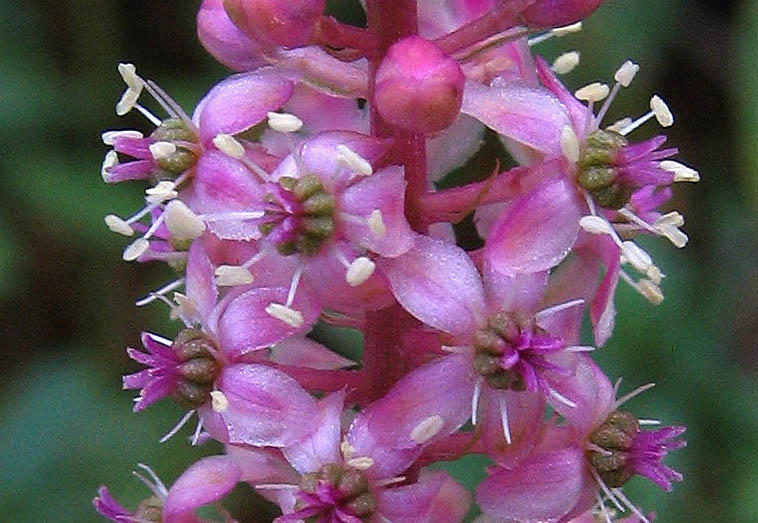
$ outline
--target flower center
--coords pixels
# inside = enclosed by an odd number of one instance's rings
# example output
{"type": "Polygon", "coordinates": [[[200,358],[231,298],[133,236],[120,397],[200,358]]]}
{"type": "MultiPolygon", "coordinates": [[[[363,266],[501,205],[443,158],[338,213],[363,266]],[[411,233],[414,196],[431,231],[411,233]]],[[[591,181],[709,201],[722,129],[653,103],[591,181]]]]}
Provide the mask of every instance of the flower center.
{"type": "Polygon", "coordinates": [[[478,374],[485,377],[490,387],[497,389],[510,389],[518,391],[526,390],[526,385],[521,374],[517,370],[516,365],[520,359],[519,348],[523,339],[523,327],[508,314],[500,313],[489,318],[487,327],[478,330],[475,335],[474,342],[475,353],[474,360],[474,368],[478,374]]]}
{"type": "Polygon", "coordinates": [[[300,482],[299,500],[295,506],[296,512],[308,523],[315,523],[319,521],[341,521],[340,514],[352,516],[366,520],[376,511],[376,502],[369,489],[369,483],[364,473],[356,469],[333,463],[322,466],[318,472],[313,472],[303,475],[300,482]]]}
{"type": "Polygon", "coordinates": [[[158,496],[151,496],[140,503],[136,511],[135,516],[136,520],[153,523],[161,523],[163,519],[162,518],[163,502],[158,496]]]}
{"type": "Polygon", "coordinates": [[[193,409],[205,404],[209,400],[213,385],[221,368],[213,354],[218,352],[215,344],[209,337],[197,329],[183,329],[174,341],[171,348],[182,362],[175,367],[179,375],[177,380],[174,395],[176,401],[183,406],[193,409]]]}
{"type": "Polygon", "coordinates": [[[628,145],[628,141],[621,135],[613,131],[597,130],[590,134],[582,151],[578,162],[579,172],[577,178],[577,183],[591,194],[595,202],[602,207],[612,209],[619,209],[629,202],[633,188],[620,182],[617,175],[617,167],[614,162],[618,150],[628,145]]]}
{"type": "Polygon", "coordinates": [[[162,121],[150,136],[155,142],[152,147],[159,145],[158,149],[153,149],[153,157],[163,172],[157,174],[159,179],[172,179],[194,166],[197,160],[196,154],[191,149],[193,145],[197,143],[197,138],[194,133],[185,126],[180,118],[169,118],[162,121]]]}
{"type": "Polygon", "coordinates": [[[628,452],[632,449],[636,437],[640,430],[639,421],[630,413],[615,411],[591,434],[590,441],[597,449],[589,451],[588,456],[590,462],[604,482],[611,488],[622,487],[635,473],[627,466],[629,459],[628,452]]]}

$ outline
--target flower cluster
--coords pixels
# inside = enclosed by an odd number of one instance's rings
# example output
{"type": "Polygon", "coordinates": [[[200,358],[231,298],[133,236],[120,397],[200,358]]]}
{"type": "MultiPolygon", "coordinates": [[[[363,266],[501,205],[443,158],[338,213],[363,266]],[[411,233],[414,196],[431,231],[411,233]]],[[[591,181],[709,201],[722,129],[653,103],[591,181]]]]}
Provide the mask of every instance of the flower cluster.
{"type": "Polygon", "coordinates": [[[571,93],[557,77],[578,65],[579,53],[569,52],[550,65],[532,50],[545,39],[574,32],[601,0],[365,0],[367,27],[348,26],[324,14],[324,0],[204,0],[197,15],[198,38],[214,58],[238,72],[212,88],[189,115],[154,82],[140,77],[131,63],[118,65],[127,88],[115,109],[120,116],[136,109],[155,127],[148,135],[130,130],[104,132],[107,153],[101,172],[106,184],[138,179],[145,183],[145,206],[130,217],[105,216],[111,231],[133,238],[122,254],[125,261],[164,261],[177,276],[136,304],[163,302],[182,328],[171,337],[143,332],[143,348],[126,351],[144,370],[123,377],[124,388],[138,390],[134,411],[171,397],[188,411],[164,441],[197,416],[192,445],[213,439],[225,444],[225,454],[199,459],[167,489],[145,465],[153,495],[132,512],[120,506],[103,486],[94,502],[98,512],[114,521],[199,522],[195,509],[214,503],[219,519],[233,519],[218,503],[240,481],[282,508],[276,522],[461,522],[475,501],[485,521],[646,521],[653,519],[625,496],[622,485],[638,474],[668,491],[682,476],[661,462],[668,451],[682,447],[683,427],[643,428],[659,422],[637,418],[622,406],[648,386],[622,396],[590,357],[614,333],[614,293],[620,279],[654,304],[662,302],[662,272],[634,238],[657,235],[682,248],[687,242],[681,214],[658,210],[671,198],[673,183],[698,181],[697,172],[673,160],[676,149],[664,149],[665,135],[635,142],[630,134],[651,119],[668,128],[674,117],[658,95],[642,116],[603,125],[612,100],[634,79],[640,67],[628,60],[617,70],[612,87],[598,82],[571,93]],[[435,186],[444,174],[463,165],[480,149],[485,131],[497,135],[517,166],[501,172],[496,158],[490,178],[443,190],[435,186]],[[362,358],[354,362],[307,336],[316,323],[360,330],[364,342],[362,358]],[[490,457],[487,477],[472,494],[432,464],[474,453],[490,457]],[[471,215],[484,247],[467,252],[457,245],[453,225],[471,215]],[[593,327],[594,345],[581,344],[579,332],[586,309],[593,327]],[[142,105],[143,92],[151,96],[166,116],[161,118],[142,105]]]}

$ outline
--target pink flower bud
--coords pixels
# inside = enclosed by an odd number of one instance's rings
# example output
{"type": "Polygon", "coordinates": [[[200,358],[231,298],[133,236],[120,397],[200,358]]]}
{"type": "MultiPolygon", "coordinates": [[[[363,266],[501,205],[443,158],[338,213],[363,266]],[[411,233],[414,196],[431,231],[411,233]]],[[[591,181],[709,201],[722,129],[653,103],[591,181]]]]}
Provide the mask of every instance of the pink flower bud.
{"type": "Polygon", "coordinates": [[[527,9],[521,13],[521,17],[525,20],[530,27],[557,27],[574,23],[587,17],[597,8],[603,3],[603,0],[538,0],[527,9]]]}
{"type": "Polygon", "coordinates": [[[417,36],[410,36],[394,44],[388,51],[377,72],[376,81],[375,104],[382,117],[389,123],[404,129],[424,133],[436,132],[447,128],[455,119],[461,106],[465,78],[458,63],[446,55],[434,44],[417,36]]]}
{"type": "Polygon", "coordinates": [[[306,45],[310,42],[315,29],[323,13],[325,6],[325,0],[224,0],[224,6],[229,17],[244,33],[262,43],[275,46],[295,47],[306,45]]]}

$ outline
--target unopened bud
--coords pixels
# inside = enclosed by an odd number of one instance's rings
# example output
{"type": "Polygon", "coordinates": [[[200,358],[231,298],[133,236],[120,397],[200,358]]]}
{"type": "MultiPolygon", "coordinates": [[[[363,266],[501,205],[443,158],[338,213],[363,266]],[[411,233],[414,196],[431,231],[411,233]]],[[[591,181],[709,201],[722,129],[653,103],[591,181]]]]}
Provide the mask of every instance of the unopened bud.
{"type": "Polygon", "coordinates": [[[268,45],[288,47],[295,47],[307,45],[311,40],[314,32],[323,14],[326,0],[224,0],[224,7],[230,19],[246,34],[256,40],[268,45]]]}

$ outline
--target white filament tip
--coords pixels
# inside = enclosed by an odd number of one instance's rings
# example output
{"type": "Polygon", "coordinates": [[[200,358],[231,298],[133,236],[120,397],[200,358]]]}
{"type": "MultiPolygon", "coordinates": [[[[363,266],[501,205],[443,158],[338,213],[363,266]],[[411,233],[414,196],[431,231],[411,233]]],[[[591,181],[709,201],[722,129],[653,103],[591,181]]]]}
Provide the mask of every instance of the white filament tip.
{"type": "Polygon", "coordinates": [[[104,222],[112,232],[125,236],[129,237],[134,235],[134,231],[130,225],[126,221],[119,217],[113,214],[109,214],[104,217],[104,222]]]}
{"type": "Polygon", "coordinates": [[[593,234],[603,234],[612,235],[613,231],[610,224],[604,219],[598,216],[586,216],[581,218],[579,223],[581,228],[587,232],[593,234]]]}
{"type": "Polygon", "coordinates": [[[245,153],[245,149],[241,143],[231,135],[220,133],[214,137],[213,142],[216,148],[225,154],[233,158],[238,159],[242,158],[245,153]]]}
{"type": "Polygon", "coordinates": [[[352,288],[360,285],[370,278],[376,268],[375,263],[366,257],[358,257],[348,267],[346,275],[346,281],[352,288]]]}
{"type": "Polygon", "coordinates": [[[616,121],[612,124],[606,127],[607,130],[619,133],[624,129],[632,124],[633,122],[632,118],[626,117],[616,121]]]}
{"type": "Polygon", "coordinates": [[[136,73],[136,68],[134,64],[130,63],[119,63],[117,67],[120,75],[127,86],[132,89],[141,90],[144,85],[144,81],[136,73]]]}
{"type": "Polygon", "coordinates": [[[119,164],[118,157],[117,153],[113,150],[109,150],[106,154],[103,161],[101,168],[101,175],[104,181],[108,183],[110,175],[108,169],[119,164]]]}
{"type": "Polygon", "coordinates": [[[255,280],[251,272],[245,267],[241,266],[221,265],[215,269],[215,281],[218,286],[237,286],[250,284],[255,280]]]}
{"type": "Polygon", "coordinates": [[[378,238],[383,238],[386,233],[386,228],[381,211],[378,209],[374,209],[370,214],[367,220],[368,225],[371,232],[378,238]]]}
{"type": "Polygon", "coordinates": [[[268,124],[270,128],[276,131],[284,133],[291,133],[299,131],[303,127],[303,122],[295,115],[285,113],[267,112],[268,120],[268,124]]]}
{"type": "Polygon", "coordinates": [[[277,303],[271,302],[265,309],[266,313],[275,318],[295,328],[298,328],[302,326],[305,321],[301,312],[287,306],[277,303]]]}
{"type": "Polygon", "coordinates": [[[570,124],[563,127],[560,138],[560,144],[562,152],[569,162],[574,163],[578,162],[580,155],[580,144],[577,136],[570,124]]]}
{"type": "Polygon", "coordinates": [[[633,266],[642,273],[646,273],[653,265],[653,261],[649,254],[632,241],[623,241],[621,248],[621,252],[629,262],[633,266]]]}
{"type": "Polygon", "coordinates": [[[442,429],[444,425],[444,419],[438,415],[434,415],[423,420],[411,431],[410,438],[419,445],[425,444],[437,435],[442,429]]]}
{"type": "Polygon", "coordinates": [[[122,257],[124,261],[133,261],[137,259],[145,253],[149,248],[149,241],[143,238],[139,238],[129,245],[124,249],[122,257]]]}
{"type": "Polygon", "coordinates": [[[576,68],[580,62],[580,53],[576,51],[570,51],[559,56],[552,64],[552,68],[556,73],[561,75],[568,74],[576,68]]]}
{"type": "Polygon", "coordinates": [[[582,27],[582,22],[579,22],[566,26],[555,28],[550,32],[557,37],[562,37],[574,33],[581,31],[582,27]]]}
{"type": "Polygon", "coordinates": [[[190,240],[194,240],[202,234],[205,229],[205,223],[183,202],[179,200],[172,200],[166,207],[164,214],[165,224],[174,239],[181,241],[190,240]]]}
{"type": "Polygon", "coordinates": [[[104,144],[110,146],[114,144],[115,139],[120,138],[124,138],[141,139],[145,136],[141,132],[134,130],[118,130],[114,131],[106,131],[102,133],[101,137],[104,144]]]}
{"type": "Polygon", "coordinates": [[[337,145],[338,157],[339,162],[348,167],[360,175],[369,176],[373,173],[373,169],[370,163],[359,155],[343,144],[337,145]]]}
{"type": "Polygon", "coordinates": [[[664,296],[660,288],[653,282],[651,280],[643,279],[638,284],[638,288],[642,295],[650,302],[655,305],[659,305],[663,300],[664,296]]]}
{"type": "Polygon", "coordinates": [[[674,117],[668,106],[657,94],[650,99],[650,107],[654,114],[659,124],[663,127],[669,127],[673,125],[674,121],[674,117]]]}
{"type": "Polygon", "coordinates": [[[370,457],[363,456],[365,457],[359,457],[351,459],[346,462],[347,465],[355,469],[363,471],[369,469],[374,464],[374,460],[370,457]]]}
{"type": "Polygon", "coordinates": [[[161,181],[155,186],[146,190],[146,199],[148,202],[154,204],[178,197],[178,193],[175,189],[175,184],[170,181],[161,181]]]}
{"type": "Polygon", "coordinates": [[[597,102],[604,100],[610,94],[610,88],[606,84],[595,82],[579,89],[575,94],[576,98],[582,101],[597,102]]]}
{"type": "Polygon", "coordinates": [[[674,173],[674,182],[700,182],[700,177],[699,172],[691,168],[678,162],[669,160],[660,162],[659,167],[664,170],[669,171],[674,173]]]}
{"type": "Polygon", "coordinates": [[[153,159],[157,161],[166,159],[176,152],[177,148],[176,145],[170,142],[163,142],[159,141],[150,145],[149,149],[153,159]]]}
{"type": "Polygon", "coordinates": [[[614,76],[615,81],[622,85],[625,88],[629,86],[638,72],[640,68],[640,66],[628,60],[617,70],[614,76]]]}
{"type": "Polygon", "coordinates": [[[223,392],[218,390],[210,391],[211,401],[211,405],[214,412],[219,413],[223,413],[227,411],[229,407],[229,401],[223,392]]]}

